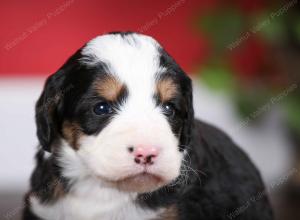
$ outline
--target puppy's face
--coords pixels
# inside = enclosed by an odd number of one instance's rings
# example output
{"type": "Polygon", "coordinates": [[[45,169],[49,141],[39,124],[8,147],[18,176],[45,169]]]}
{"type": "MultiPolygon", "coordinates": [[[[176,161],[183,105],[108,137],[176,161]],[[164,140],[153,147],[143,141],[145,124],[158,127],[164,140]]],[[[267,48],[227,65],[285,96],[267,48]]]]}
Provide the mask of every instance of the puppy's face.
{"type": "Polygon", "coordinates": [[[146,36],[132,33],[110,34],[98,37],[91,41],[80,50],[55,74],[48,79],[43,93],[37,104],[37,117],[38,134],[41,144],[45,149],[56,155],[62,168],[62,175],[75,181],[84,178],[92,177],[110,186],[119,188],[121,190],[137,192],[150,192],[173,181],[179,176],[184,147],[188,145],[193,114],[190,80],[172,59],[155,40],[146,36]]]}

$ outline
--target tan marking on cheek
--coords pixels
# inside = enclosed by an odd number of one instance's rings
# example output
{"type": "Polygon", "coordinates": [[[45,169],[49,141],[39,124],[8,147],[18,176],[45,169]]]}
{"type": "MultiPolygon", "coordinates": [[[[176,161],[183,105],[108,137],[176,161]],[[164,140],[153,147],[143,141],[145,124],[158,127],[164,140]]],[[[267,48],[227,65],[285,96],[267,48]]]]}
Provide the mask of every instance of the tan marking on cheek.
{"type": "Polygon", "coordinates": [[[160,219],[165,220],[177,220],[179,219],[177,206],[175,205],[173,205],[167,208],[166,209],[160,216],[160,219]]]}
{"type": "Polygon", "coordinates": [[[53,197],[56,199],[63,197],[65,194],[65,193],[62,183],[59,181],[55,182],[54,180],[53,184],[54,184],[53,188],[54,186],[53,191],[53,197]]]}
{"type": "Polygon", "coordinates": [[[175,97],[178,91],[178,87],[177,86],[171,78],[167,78],[160,80],[157,84],[157,92],[162,102],[166,102],[175,97]]]}
{"type": "Polygon", "coordinates": [[[103,79],[99,80],[95,82],[95,88],[98,94],[102,97],[109,101],[116,101],[119,95],[123,89],[124,88],[122,84],[119,80],[112,76],[108,76],[103,79]]]}
{"type": "Polygon", "coordinates": [[[68,143],[76,150],[78,150],[79,147],[78,144],[79,139],[83,136],[83,133],[80,127],[77,123],[73,122],[66,121],[63,123],[63,127],[62,130],[63,136],[68,143]]]}

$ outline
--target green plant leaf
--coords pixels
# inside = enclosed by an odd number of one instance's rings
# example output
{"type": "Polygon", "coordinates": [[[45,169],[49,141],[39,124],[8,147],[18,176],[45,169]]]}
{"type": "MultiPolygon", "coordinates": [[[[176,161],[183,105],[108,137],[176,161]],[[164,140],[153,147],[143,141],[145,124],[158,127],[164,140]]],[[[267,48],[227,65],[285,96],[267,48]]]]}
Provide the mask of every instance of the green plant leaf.
{"type": "Polygon", "coordinates": [[[237,10],[233,9],[223,10],[213,12],[199,18],[199,28],[207,34],[212,40],[217,51],[217,52],[225,50],[229,45],[239,39],[243,33],[245,24],[245,17],[237,10]]]}
{"type": "Polygon", "coordinates": [[[200,77],[204,83],[214,90],[223,91],[231,93],[235,91],[236,83],[234,79],[233,74],[229,69],[223,66],[213,65],[212,65],[204,67],[201,71],[201,73],[200,77]]]}
{"type": "Polygon", "coordinates": [[[290,98],[286,100],[285,105],[286,109],[286,113],[289,125],[292,129],[295,129],[300,135],[300,97],[295,97],[297,96],[290,98]]]}

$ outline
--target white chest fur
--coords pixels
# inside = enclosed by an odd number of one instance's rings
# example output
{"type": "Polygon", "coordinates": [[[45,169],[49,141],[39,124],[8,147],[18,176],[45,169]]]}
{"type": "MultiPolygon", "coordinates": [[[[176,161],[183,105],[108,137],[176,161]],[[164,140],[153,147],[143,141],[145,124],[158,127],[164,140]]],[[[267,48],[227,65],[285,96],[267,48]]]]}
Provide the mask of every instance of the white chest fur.
{"type": "Polygon", "coordinates": [[[52,204],[41,204],[36,197],[31,198],[31,203],[32,211],[38,216],[46,220],[123,220],[144,220],[157,218],[161,212],[142,208],[133,202],[136,195],[122,192],[109,188],[104,188],[89,181],[84,181],[84,183],[77,184],[71,191],[70,193],[52,204]]]}

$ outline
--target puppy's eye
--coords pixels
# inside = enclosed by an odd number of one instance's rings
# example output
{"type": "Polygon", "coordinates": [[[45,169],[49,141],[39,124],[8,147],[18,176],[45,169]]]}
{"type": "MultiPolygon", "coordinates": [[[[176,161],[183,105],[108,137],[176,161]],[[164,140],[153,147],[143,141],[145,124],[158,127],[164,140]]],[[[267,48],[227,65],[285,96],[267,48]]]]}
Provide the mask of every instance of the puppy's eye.
{"type": "Polygon", "coordinates": [[[112,112],[112,107],[109,103],[105,102],[101,102],[97,104],[96,104],[94,108],[94,110],[95,114],[100,115],[104,115],[113,113],[112,112]]]}
{"type": "Polygon", "coordinates": [[[169,103],[166,103],[162,105],[163,112],[167,117],[171,117],[175,115],[175,109],[173,105],[169,103]]]}

